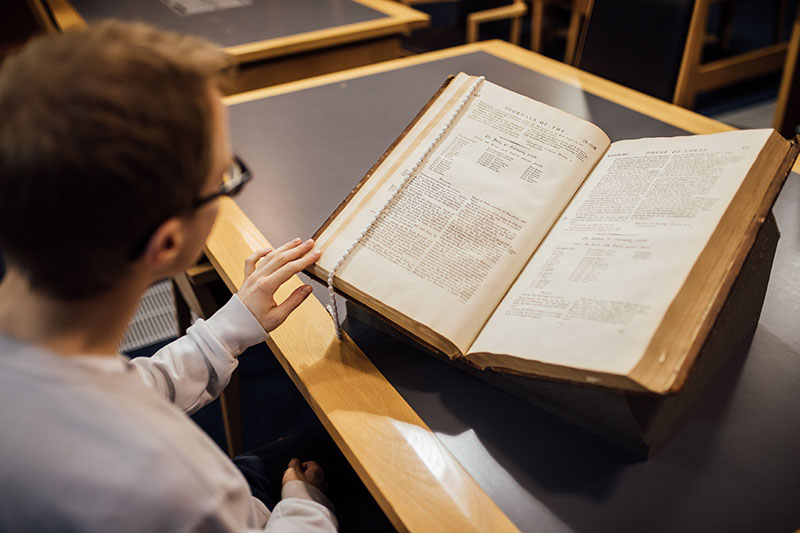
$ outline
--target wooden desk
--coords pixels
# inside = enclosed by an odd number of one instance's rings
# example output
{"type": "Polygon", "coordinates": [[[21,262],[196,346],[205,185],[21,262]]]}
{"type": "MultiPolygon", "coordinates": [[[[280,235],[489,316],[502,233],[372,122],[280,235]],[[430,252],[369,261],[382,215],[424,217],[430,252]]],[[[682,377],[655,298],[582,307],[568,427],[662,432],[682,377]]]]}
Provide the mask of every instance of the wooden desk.
{"type": "MultiPolygon", "coordinates": [[[[337,342],[327,313],[317,299],[310,299],[270,338],[270,347],[398,529],[427,531],[458,530],[504,531],[515,527],[528,531],[628,531],[793,530],[800,522],[800,387],[800,338],[797,333],[800,281],[797,206],[800,201],[800,181],[793,174],[775,209],[784,233],[761,323],[749,353],[737,354],[702,397],[680,431],[648,462],[636,462],[618,449],[452,367],[373,331],[359,334],[357,341],[337,342]]],[[[208,255],[231,288],[240,284],[243,257],[266,243],[265,234],[276,244],[314,232],[450,73],[465,70],[592,120],[606,130],[612,139],[721,131],[727,126],[501,42],[488,42],[427,54],[271,88],[229,98],[234,145],[256,175],[237,203],[226,201],[207,245],[208,255]]]]}
{"type": "Polygon", "coordinates": [[[253,0],[252,5],[181,17],[158,0],[41,0],[49,4],[58,27],[62,29],[84,26],[106,18],[143,21],[167,29],[202,36],[222,46],[241,67],[235,92],[261,87],[400,57],[400,37],[411,30],[428,25],[429,15],[389,0],[253,0]]]}

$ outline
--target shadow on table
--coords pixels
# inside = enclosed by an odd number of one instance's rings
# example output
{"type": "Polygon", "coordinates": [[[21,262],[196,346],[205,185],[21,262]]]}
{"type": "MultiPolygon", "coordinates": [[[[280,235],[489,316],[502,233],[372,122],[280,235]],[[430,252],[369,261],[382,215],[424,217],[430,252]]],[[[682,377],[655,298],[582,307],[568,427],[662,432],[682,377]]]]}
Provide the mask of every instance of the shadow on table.
{"type": "MultiPolygon", "coordinates": [[[[579,427],[484,382],[393,335],[378,330],[349,315],[345,327],[358,345],[433,431],[437,433],[470,473],[502,508],[501,499],[515,500],[508,492],[520,489],[497,485],[492,478],[504,470],[527,495],[516,496],[517,501],[537,502],[573,528],[596,528],[600,505],[620,498],[620,485],[639,485],[642,493],[657,496],[660,501],[649,503],[638,510],[633,508],[605,525],[634,525],[657,508],[669,509],[680,505],[681,493],[656,486],[665,479],[659,470],[665,462],[689,462],[682,467],[701,470],[703,464],[716,449],[715,427],[724,416],[746,360],[749,343],[741,347],[694,406],[688,417],[697,422],[693,431],[683,432],[684,423],[655,457],[645,462],[635,455],[579,427]],[[459,447],[454,440],[466,435],[470,442],[459,447]],[[585,514],[575,512],[580,506],[595,509],[585,514]]],[[[529,526],[528,517],[519,518],[513,509],[503,509],[523,531],[529,526]]]]}

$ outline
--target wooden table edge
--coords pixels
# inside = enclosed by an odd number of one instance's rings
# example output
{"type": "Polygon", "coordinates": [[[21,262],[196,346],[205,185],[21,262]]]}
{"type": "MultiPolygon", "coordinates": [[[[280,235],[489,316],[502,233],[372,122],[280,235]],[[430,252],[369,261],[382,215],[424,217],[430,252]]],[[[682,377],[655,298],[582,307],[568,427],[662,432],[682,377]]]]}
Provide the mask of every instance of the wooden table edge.
{"type": "MultiPolygon", "coordinates": [[[[263,40],[223,48],[238,64],[312,51],[359,41],[384,37],[395,34],[406,33],[413,29],[426,26],[430,19],[429,15],[409,7],[386,0],[352,0],[387,16],[381,18],[263,40]]],[[[49,4],[57,26],[61,29],[80,28],[87,26],[87,22],[68,0],[41,0],[49,4]]]]}
{"type": "MultiPolygon", "coordinates": [[[[312,294],[282,325],[269,335],[268,345],[391,521],[398,530],[485,531],[518,531],[515,526],[459,463],[352,340],[337,341],[329,313],[312,294]]],[[[270,247],[270,243],[231,199],[222,197],[218,216],[205,248],[206,254],[230,289],[234,292],[242,282],[244,258],[257,249],[270,247]]],[[[276,298],[280,302],[302,283],[296,275],[282,287],[276,298]]]]}

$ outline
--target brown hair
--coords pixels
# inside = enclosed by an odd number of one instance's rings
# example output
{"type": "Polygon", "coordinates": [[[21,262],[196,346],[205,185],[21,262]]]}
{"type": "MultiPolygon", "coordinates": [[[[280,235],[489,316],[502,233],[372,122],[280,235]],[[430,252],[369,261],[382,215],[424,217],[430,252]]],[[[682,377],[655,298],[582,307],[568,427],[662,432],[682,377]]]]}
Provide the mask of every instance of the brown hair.
{"type": "Polygon", "coordinates": [[[112,288],[125,274],[127,265],[141,252],[151,233],[167,218],[189,212],[210,171],[211,115],[210,86],[220,83],[230,61],[217,47],[201,39],[159,30],[145,25],[107,21],[86,29],[35,39],[17,55],[7,59],[0,71],[0,247],[8,263],[21,270],[35,289],[63,299],[85,298],[112,288]]]}

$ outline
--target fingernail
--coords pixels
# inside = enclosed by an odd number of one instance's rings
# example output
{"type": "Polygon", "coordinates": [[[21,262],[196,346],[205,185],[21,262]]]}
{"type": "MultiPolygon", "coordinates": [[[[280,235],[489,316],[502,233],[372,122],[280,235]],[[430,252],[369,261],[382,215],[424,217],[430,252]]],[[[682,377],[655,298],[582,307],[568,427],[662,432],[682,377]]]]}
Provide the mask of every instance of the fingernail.
{"type": "Polygon", "coordinates": [[[310,285],[306,285],[303,287],[305,295],[306,294],[308,294],[312,292],[312,288],[310,285]]]}
{"type": "Polygon", "coordinates": [[[308,244],[313,244],[313,239],[309,239],[303,244],[310,245],[308,244]]]}
{"type": "Polygon", "coordinates": [[[301,238],[297,237],[291,242],[295,243],[299,243],[301,242],[301,238]]]}

